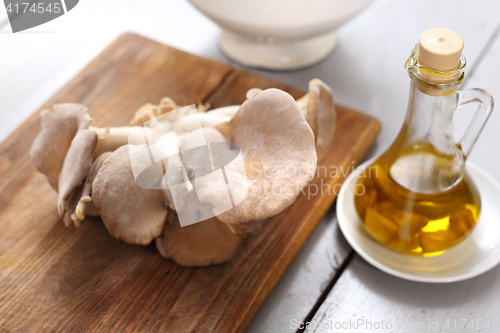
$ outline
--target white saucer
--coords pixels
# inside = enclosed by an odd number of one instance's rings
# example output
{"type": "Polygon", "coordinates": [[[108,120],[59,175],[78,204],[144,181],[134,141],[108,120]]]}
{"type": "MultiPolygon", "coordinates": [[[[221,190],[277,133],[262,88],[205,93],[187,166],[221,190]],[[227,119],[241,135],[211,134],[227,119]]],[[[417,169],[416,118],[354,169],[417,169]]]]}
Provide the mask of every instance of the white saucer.
{"type": "Polygon", "coordinates": [[[469,237],[458,245],[448,250],[444,254],[434,257],[417,257],[400,254],[386,248],[373,239],[365,230],[361,220],[358,216],[354,206],[353,191],[360,172],[374,161],[372,160],[361,165],[347,177],[337,199],[337,214],[340,228],[348,242],[359,255],[372,265],[389,274],[408,280],[432,283],[445,283],[459,281],[471,278],[481,274],[495,267],[500,261],[500,187],[496,181],[477,166],[467,163],[466,168],[477,186],[481,196],[481,212],[480,219],[475,229],[469,237]]]}

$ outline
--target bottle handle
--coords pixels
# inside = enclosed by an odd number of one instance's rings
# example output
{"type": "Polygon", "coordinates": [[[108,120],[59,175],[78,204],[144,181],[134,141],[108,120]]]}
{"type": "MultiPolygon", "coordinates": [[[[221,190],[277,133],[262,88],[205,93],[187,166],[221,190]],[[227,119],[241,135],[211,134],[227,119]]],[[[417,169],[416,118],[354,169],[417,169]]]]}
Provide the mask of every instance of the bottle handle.
{"type": "Polygon", "coordinates": [[[482,89],[475,88],[457,92],[457,96],[458,100],[457,107],[458,108],[470,103],[480,103],[465,133],[459,142],[459,145],[463,153],[465,158],[467,158],[486,123],[493,109],[494,102],[490,93],[482,89]]]}

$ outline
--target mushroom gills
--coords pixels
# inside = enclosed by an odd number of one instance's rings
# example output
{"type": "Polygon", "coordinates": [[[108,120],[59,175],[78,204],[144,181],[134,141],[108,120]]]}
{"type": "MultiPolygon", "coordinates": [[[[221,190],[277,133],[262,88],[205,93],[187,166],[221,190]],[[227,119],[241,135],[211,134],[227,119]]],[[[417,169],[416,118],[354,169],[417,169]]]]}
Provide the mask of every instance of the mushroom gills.
{"type": "Polygon", "coordinates": [[[100,168],[104,162],[111,154],[111,152],[107,152],[100,155],[93,163],[90,169],[83,187],[78,204],[77,205],[74,212],[70,217],[76,227],[80,227],[80,223],[88,216],[95,217],[99,216],[99,213],[94,204],[92,198],[92,184],[100,168]]]}
{"type": "Polygon", "coordinates": [[[301,98],[296,101],[314,133],[316,145],[316,151],[318,156],[318,160],[323,160],[326,156],[326,151],[335,133],[337,114],[334,102],[333,94],[329,86],[320,80],[318,79],[312,79],[309,83],[309,92],[301,98]]]}

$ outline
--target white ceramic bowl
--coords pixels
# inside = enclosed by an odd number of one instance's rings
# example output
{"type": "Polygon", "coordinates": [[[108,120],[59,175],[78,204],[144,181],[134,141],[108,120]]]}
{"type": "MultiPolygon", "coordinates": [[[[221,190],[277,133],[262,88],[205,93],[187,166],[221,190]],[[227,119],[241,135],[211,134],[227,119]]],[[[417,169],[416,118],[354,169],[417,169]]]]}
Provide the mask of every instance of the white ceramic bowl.
{"type": "Polygon", "coordinates": [[[335,46],[337,40],[335,30],[366,7],[373,0],[187,0],[205,15],[221,27],[220,46],[227,56],[244,65],[277,70],[286,70],[302,68],[319,61],[328,55],[335,46]]]}

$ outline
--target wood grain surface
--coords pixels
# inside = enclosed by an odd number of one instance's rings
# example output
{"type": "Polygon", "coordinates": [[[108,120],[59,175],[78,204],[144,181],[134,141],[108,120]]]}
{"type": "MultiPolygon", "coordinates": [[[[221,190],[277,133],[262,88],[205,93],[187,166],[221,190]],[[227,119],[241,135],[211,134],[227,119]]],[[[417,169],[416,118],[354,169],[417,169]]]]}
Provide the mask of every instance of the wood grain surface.
{"type": "MultiPolygon", "coordinates": [[[[153,245],[144,247],[125,244],[110,237],[100,219],[89,219],[78,229],[65,227],[58,216],[56,208],[56,194],[50,187],[44,176],[34,169],[28,157],[29,146],[40,129],[40,110],[55,103],[76,102],[88,105],[96,126],[113,126],[126,125],[137,108],[147,102],[157,103],[162,96],[170,96],[180,105],[207,102],[214,107],[242,103],[247,89],[276,87],[287,91],[296,98],[304,93],[280,83],[176,50],[133,34],[124,34],[34,114],[0,146],[0,331],[13,332],[239,332],[243,331],[316,226],[335,198],[334,190],[312,196],[300,195],[295,203],[273,218],[249,224],[249,233],[239,254],[228,263],[204,268],[184,268],[159,256],[153,245]]],[[[338,106],[338,122],[334,139],[321,165],[347,169],[358,163],[372,143],[379,130],[379,123],[366,115],[338,106]]],[[[320,173],[312,184],[333,186],[342,182],[346,174],[320,173]]]]}

